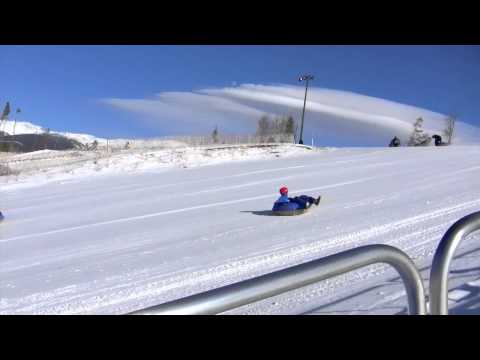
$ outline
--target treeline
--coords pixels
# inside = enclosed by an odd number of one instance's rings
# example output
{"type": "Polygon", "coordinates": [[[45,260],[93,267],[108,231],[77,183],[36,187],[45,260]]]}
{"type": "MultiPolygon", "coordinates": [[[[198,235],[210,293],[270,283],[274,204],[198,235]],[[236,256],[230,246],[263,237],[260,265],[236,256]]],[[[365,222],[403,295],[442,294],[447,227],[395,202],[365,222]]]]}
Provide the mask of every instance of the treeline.
{"type": "Polygon", "coordinates": [[[266,138],[254,135],[240,134],[223,134],[218,130],[216,136],[211,135],[201,136],[180,136],[182,135],[163,137],[159,140],[164,141],[178,141],[179,143],[183,143],[190,146],[220,145],[231,145],[254,144],[258,144],[264,142],[266,142],[266,138]]]}
{"type": "Polygon", "coordinates": [[[267,142],[271,143],[276,142],[295,142],[296,125],[294,120],[292,116],[276,117],[272,119],[265,115],[261,117],[258,121],[257,125],[256,136],[259,137],[261,142],[267,142]]]}
{"type": "Polygon", "coordinates": [[[185,137],[187,138],[176,137],[177,140],[183,141],[189,144],[201,145],[212,144],[229,144],[252,143],[276,143],[295,142],[296,126],[295,122],[292,116],[276,117],[272,119],[265,115],[258,120],[255,135],[227,135],[220,133],[217,125],[212,132],[210,138],[200,137],[185,137]]]}

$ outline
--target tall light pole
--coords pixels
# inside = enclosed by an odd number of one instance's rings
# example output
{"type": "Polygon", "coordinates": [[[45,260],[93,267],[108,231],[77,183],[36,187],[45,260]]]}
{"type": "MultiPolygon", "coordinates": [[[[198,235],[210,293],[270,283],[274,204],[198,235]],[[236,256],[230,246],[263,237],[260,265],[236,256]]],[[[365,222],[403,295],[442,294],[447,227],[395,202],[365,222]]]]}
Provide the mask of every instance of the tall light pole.
{"type": "Polygon", "coordinates": [[[304,118],[305,110],[308,87],[309,81],[314,79],[313,75],[309,75],[308,74],[300,76],[299,81],[306,81],[306,85],[304,101],[303,109],[302,114],[301,124],[301,128],[299,144],[303,144],[303,136],[304,118]]]}

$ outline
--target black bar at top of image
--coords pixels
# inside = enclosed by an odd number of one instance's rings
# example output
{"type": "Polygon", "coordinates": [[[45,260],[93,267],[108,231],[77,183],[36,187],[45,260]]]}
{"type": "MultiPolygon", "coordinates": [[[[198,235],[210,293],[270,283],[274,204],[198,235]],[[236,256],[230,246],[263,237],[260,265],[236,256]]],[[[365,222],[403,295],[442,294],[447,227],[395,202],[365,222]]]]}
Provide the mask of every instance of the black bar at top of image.
{"type": "Polygon", "coordinates": [[[183,12],[160,8],[149,11],[126,8],[120,13],[118,9],[90,8],[73,9],[66,14],[58,14],[52,11],[47,14],[38,14],[33,10],[18,16],[10,15],[3,18],[0,33],[0,44],[138,44],[161,44],[198,45],[209,44],[242,45],[246,44],[271,45],[334,44],[342,45],[355,44],[465,44],[480,43],[480,32],[477,25],[476,12],[468,12],[466,8],[461,16],[450,9],[451,16],[440,16],[432,12],[426,15],[417,9],[391,9],[385,14],[358,12],[350,5],[345,5],[344,11],[335,11],[323,6],[318,9],[313,7],[301,12],[295,6],[290,10],[280,5],[266,12],[242,6],[238,9],[234,8],[226,13],[209,12],[204,9],[197,11],[186,4],[183,12]]]}

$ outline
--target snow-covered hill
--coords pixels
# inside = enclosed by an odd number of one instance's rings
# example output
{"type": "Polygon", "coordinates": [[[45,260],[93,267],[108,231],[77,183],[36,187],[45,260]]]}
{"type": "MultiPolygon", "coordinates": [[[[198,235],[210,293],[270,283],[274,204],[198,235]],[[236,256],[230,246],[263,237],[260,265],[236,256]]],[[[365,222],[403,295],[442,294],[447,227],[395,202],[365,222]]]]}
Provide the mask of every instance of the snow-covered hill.
{"type": "MultiPolygon", "coordinates": [[[[433,254],[442,235],[452,223],[464,215],[480,210],[480,190],[477,183],[480,173],[480,146],[415,148],[351,148],[310,151],[289,156],[248,159],[187,168],[170,167],[162,172],[138,169],[130,173],[114,173],[107,176],[75,177],[34,187],[1,187],[0,208],[7,218],[0,225],[0,314],[120,314],[239,281],[361,245],[382,243],[396,246],[409,254],[425,276],[426,287],[433,254]],[[267,215],[281,185],[288,185],[293,196],[303,193],[323,196],[321,205],[305,215],[294,217],[275,217],[267,215]]],[[[397,273],[387,266],[375,265],[230,312],[283,314],[298,313],[342,314],[404,313],[406,309],[405,293],[397,273]]],[[[474,234],[461,245],[453,264],[450,279],[452,312],[478,313],[480,278],[478,263],[480,256],[479,234],[474,234]]]]}
{"type": "MultiPolygon", "coordinates": [[[[149,99],[124,99],[118,98],[104,99],[104,102],[115,108],[133,113],[150,126],[156,126],[164,132],[181,133],[190,133],[194,130],[209,134],[216,125],[223,132],[240,132],[253,133],[256,129],[258,119],[265,114],[272,116],[292,115],[299,123],[304,101],[305,88],[301,86],[277,85],[244,84],[236,87],[202,89],[191,92],[165,92],[149,99]]],[[[308,144],[313,136],[316,144],[324,146],[385,146],[396,135],[405,143],[411,134],[415,120],[421,116],[424,120],[424,129],[431,134],[441,134],[445,126],[446,115],[426,109],[379,98],[343,91],[314,87],[310,87],[308,92],[305,119],[304,139],[308,144]]],[[[455,144],[480,144],[480,129],[458,120],[455,144]]]]}
{"type": "Polygon", "coordinates": [[[33,134],[42,133],[45,131],[40,126],[33,124],[29,122],[17,121],[18,122],[12,121],[7,121],[9,120],[0,122],[1,128],[0,126],[0,131],[3,131],[9,134],[33,134]]]}

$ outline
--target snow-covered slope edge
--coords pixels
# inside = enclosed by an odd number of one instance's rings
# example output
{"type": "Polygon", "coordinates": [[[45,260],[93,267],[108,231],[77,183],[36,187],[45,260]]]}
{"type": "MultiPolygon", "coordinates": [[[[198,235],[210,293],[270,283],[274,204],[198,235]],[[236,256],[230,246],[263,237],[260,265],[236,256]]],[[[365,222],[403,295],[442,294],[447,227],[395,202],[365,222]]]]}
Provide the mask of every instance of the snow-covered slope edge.
{"type": "Polygon", "coordinates": [[[209,147],[176,147],[154,150],[128,150],[116,152],[90,151],[60,151],[46,150],[10,156],[2,158],[2,164],[19,173],[18,175],[4,176],[0,177],[0,189],[5,190],[15,188],[36,186],[52,181],[59,181],[77,178],[125,173],[134,173],[162,171],[177,168],[187,168],[211,165],[234,161],[254,161],[263,159],[286,158],[314,152],[319,150],[304,145],[284,144],[256,145],[250,145],[209,147]]]}

